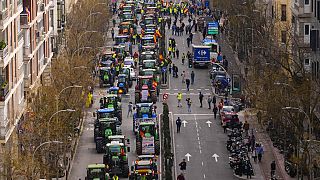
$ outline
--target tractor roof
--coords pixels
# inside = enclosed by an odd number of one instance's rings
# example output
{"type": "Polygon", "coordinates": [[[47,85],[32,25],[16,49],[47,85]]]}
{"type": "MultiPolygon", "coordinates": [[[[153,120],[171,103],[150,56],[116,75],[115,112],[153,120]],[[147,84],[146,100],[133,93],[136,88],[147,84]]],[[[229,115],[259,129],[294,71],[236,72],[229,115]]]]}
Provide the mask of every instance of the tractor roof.
{"type": "Polygon", "coordinates": [[[127,75],[125,74],[119,74],[118,77],[127,77],[127,75]]]}
{"type": "Polygon", "coordinates": [[[97,112],[100,113],[107,113],[115,111],[114,110],[114,108],[106,108],[102,109],[98,109],[97,112]]]}
{"type": "Polygon", "coordinates": [[[136,164],[144,166],[142,165],[150,165],[151,163],[151,161],[147,160],[138,160],[137,159],[136,164]]]}
{"type": "Polygon", "coordinates": [[[119,90],[119,87],[110,87],[109,90],[119,90]]]}
{"type": "Polygon", "coordinates": [[[148,71],[153,71],[154,72],[158,70],[155,69],[142,69],[143,72],[148,71]]]}
{"type": "Polygon", "coordinates": [[[110,146],[124,146],[124,144],[119,142],[120,141],[112,141],[109,143],[107,143],[108,148],[110,146]]]}
{"type": "Polygon", "coordinates": [[[113,117],[115,118],[100,118],[99,121],[102,122],[111,122],[118,121],[117,117],[113,117]]]}
{"type": "Polygon", "coordinates": [[[142,122],[138,125],[155,125],[155,122],[151,122],[150,121],[146,122],[142,122]]]}
{"type": "Polygon", "coordinates": [[[152,79],[154,77],[152,76],[138,76],[139,79],[152,79]]]}
{"type": "Polygon", "coordinates": [[[145,51],[140,54],[154,54],[156,52],[152,51],[145,51]]]}
{"type": "Polygon", "coordinates": [[[89,164],[87,168],[90,169],[101,168],[105,168],[105,164],[89,164]]]}
{"type": "Polygon", "coordinates": [[[123,139],[126,137],[123,135],[111,135],[113,136],[108,136],[108,139],[123,139]]]}
{"type": "Polygon", "coordinates": [[[142,63],[155,62],[157,61],[154,59],[147,59],[142,61],[144,62],[142,63]]]}
{"type": "Polygon", "coordinates": [[[118,95],[114,94],[109,94],[105,97],[107,98],[118,97],[118,95]]]}
{"type": "Polygon", "coordinates": [[[151,155],[141,155],[137,157],[139,158],[137,159],[146,159],[147,158],[152,159],[156,157],[157,156],[151,155]]]}
{"type": "Polygon", "coordinates": [[[142,37],[142,40],[146,39],[150,40],[148,39],[152,39],[155,38],[151,35],[146,35],[142,37]]]}
{"type": "Polygon", "coordinates": [[[137,103],[136,106],[141,107],[149,107],[153,105],[153,103],[137,103]]]}
{"type": "Polygon", "coordinates": [[[114,38],[128,38],[128,35],[119,35],[114,38]]]}

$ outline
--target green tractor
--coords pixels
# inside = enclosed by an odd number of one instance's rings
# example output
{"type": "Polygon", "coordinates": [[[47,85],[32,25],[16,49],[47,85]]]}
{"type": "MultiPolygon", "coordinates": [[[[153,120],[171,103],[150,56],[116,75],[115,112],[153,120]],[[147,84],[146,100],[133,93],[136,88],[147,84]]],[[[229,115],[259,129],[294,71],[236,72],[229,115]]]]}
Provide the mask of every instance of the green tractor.
{"type": "Polygon", "coordinates": [[[144,159],[139,159],[139,158],[135,161],[134,165],[131,166],[131,172],[129,178],[129,180],[158,180],[158,173],[157,166],[156,162],[152,159],[148,160],[144,159]]]}
{"type": "Polygon", "coordinates": [[[114,82],[114,77],[111,72],[109,67],[100,67],[99,72],[99,84],[100,88],[104,87],[105,86],[113,86],[114,82]]]}
{"type": "Polygon", "coordinates": [[[128,163],[127,152],[130,152],[130,148],[125,145],[124,143],[117,141],[112,141],[106,145],[106,153],[103,157],[103,163],[109,165],[109,172],[108,172],[112,178],[115,175],[120,176],[126,178],[128,178],[129,174],[129,168],[128,163]]]}
{"type": "Polygon", "coordinates": [[[112,108],[106,108],[98,109],[94,114],[95,117],[97,114],[97,120],[101,118],[110,118],[117,117],[120,122],[121,125],[122,121],[122,111],[118,111],[121,110],[121,107],[116,106],[115,108],[115,106],[112,108]]]}
{"type": "Polygon", "coordinates": [[[96,150],[98,153],[102,153],[105,151],[105,147],[108,141],[108,137],[114,135],[121,134],[122,132],[120,128],[119,121],[116,119],[118,118],[102,118],[97,120],[94,125],[94,139],[96,143],[96,150]]]}
{"type": "Polygon", "coordinates": [[[137,133],[136,138],[136,152],[138,155],[147,154],[154,154],[159,155],[160,153],[160,144],[159,137],[158,126],[156,122],[152,121],[148,122],[140,122],[139,125],[139,133],[137,133]]]}
{"type": "Polygon", "coordinates": [[[103,164],[89,164],[87,167],[87,174],[85,178],[85,180],[110,180],[109,174],[106,172],[108,167],[107,165],[103,164]]]}
{"type": "Polygon", "coordinates": [[[121,113],[122,113],[122,110],[121,97],[115,94],[108,94],[108,95],[100,99],[100,108],[102,109],[107,108],[111,108],[111,109],[113,108],[116,112],[121,113]]]}

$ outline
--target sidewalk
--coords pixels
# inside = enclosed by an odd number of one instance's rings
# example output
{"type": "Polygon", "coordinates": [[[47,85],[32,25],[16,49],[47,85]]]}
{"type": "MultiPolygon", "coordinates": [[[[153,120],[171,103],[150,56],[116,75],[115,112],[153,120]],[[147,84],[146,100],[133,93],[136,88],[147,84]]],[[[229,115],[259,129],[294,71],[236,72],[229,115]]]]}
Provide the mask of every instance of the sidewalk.
{"type": "MultiPolygon", "coordinates": [[[[284,160],[283,155],[279,153],[277,149],[273,147],[273,144],[268,135],[262,127],[257,123],[256,117],[256,113],[254,110],[250,110],[250,114],[249,118],[250,128],[254,129],[254,133],[256,140],[256,142],[260,142],[263,146],[265,151],[263,157],[262,162],[257,164],[253,163],[253,167],[258,166],[265,180],[266,179],[270,179],[270,171],[271,173],[270,166],[272,161],[275,160],[277,165],[276,170],[276,175],[277,179],[284,179],[288,180],[293,179],[285,172],[284,165],[284,160]]],[[[245,69],[244,64],[240,62],[236,53],[232,49],[225,37],[223,33],[218,38],[218,42],[221,47],[223,55],[225,55],[229,62],[229,68],[228,70],[229,74],[237,74],[241,75],[243,80],[241,85],[242,89],[242,92],[244,92],[245,74],[245,69]]],[[[239,119],[243,121],[244,117],[243,116],[243,110],[239,114],[239,119]]]]}

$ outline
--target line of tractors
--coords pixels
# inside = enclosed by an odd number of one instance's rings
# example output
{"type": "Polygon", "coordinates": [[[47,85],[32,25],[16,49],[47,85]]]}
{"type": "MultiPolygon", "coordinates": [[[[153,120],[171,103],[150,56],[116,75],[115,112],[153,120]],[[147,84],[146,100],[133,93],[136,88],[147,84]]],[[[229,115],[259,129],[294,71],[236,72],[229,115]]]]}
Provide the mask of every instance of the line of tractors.
{"type": "Polygon", "coordinates": [[[108,94],[100,99],[100,108],[94,114],[94,139],[97,153],[103,153],[102,163],[96,164],[91,164],[87,166],[87,180],[102,180],[117,179],[118,177],[127,178],[131,180],[157,180],[159,175],[157,159],[160,152],[159,124],[156,112],[156,104],[160,89],[160,75],[157,40],[159,37],[159,31],[157,23],[158,14],[158,10],[157,6],[159,2],[147,0],[143,1],[136,1],[126,0],[113,6],[119,7],[118,14],[120,21],[118,34],[115,38],[115,45],[111,47],[106,47],[99,55],[99,62],[97,66],[100,88],[109,87],[108,94]],[[135,151],[137,155],[136,159],[129,166],[128,154],[131,150],[130,146],[130,141],[126,136],[122,134],[121,125],[123,120],[122,115],[122,106],[121,102],[123,95],[127,94],[134,81],[136,81],[134,88],[134,104],[132,104],[132,130],[135,135],[135,151]],[[133,42],[132,36],[136,36],[137,32],[138,18],[141,29],[141,37],[139,40],[139,53],[132,54],[133,42]]]}

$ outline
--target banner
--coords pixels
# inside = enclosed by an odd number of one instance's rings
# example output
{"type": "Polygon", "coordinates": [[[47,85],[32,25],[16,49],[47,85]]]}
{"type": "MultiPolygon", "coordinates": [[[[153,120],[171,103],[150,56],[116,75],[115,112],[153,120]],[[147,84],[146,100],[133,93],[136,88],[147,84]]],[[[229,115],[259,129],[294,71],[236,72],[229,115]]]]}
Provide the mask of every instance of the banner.
{"type": "Polygon", "coordinates": [[[154,154],[155,152],[154,141],[154,137],[146,138],[146,137],[142,139],[142,154],[154,154]]]}

